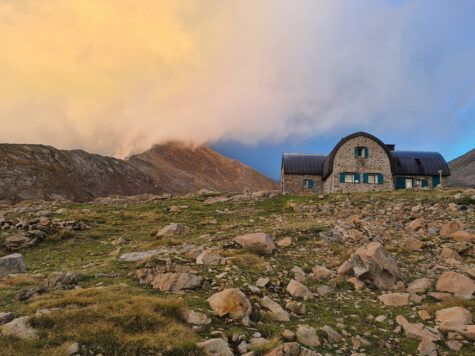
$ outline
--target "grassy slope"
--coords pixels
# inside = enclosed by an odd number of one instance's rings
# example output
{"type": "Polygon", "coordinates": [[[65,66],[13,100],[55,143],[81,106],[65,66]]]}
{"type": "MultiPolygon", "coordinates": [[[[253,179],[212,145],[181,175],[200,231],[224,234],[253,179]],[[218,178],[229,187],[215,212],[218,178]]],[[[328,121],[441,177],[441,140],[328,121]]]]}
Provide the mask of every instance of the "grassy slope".
{"type": "MultiPolygon", "coordinates": [[[[204,197],[178,198],[151,203],[125,206],[100,206],[89,204],[68,204],[66,214],[61,219],[80,219],[92,225],[93,229],[72,234],[58,234],[50,237],[38,246],[22,251],[29,271],[46,275],[52,271],[69,270],[78,273],[80,290],[50,292],[38,298],[22,302],[13,299],[19,289],[38,285],[42,279],[31,275],[18,277],[7,282],[0,282],[0,311],[13,311],[20,315],[30,315],[40,308],[61,308],[48,315],[34,317],[33,324],[39,331],[40,340],[30,343],[0,336],[1,355],[61,355],[70,343],[78,341],[84,342],[106,355],[130,355],[163,352],[170,355],[199,354],[194,345],[196,341],[206,339],[212,330],[223,328],[229,336],[233,331],[250,335],[250,330],[215,317],[212,324],[195,331],[180,318],[180,308],[188,307],[210,313],[206,300],[213,292],[207,289],[174,296],[139,285],[133,274],[138,267],[136,263],[120,263],[114,255],[116,248],[111,242],[119,238],[126,240],[119,253],[147,250],[164,246],[176,246],[188,241],[196,245],[214,246],[217,242],[225,242],[242,233],[261,231],[272,233],[275,239],[289,235],[295,240],[291,248],[281,249],[272,257],[261,257],[236,249],[226,249],[222,255],[231,256],[240,270],[238,275],[218,282],[219,287],[232,286],[245,289],[245,283],[254,283],[269,263],[277,267],[269,277],[285,281],[282,288],[291,276],[290,269],[294,266],[300,266],[309,271],[315,265],[336,266],[348,256],[348,248],[342,245],[323,242],[318,236],[319,231],[329,228],[334,220],[330,213],[325,215],[298,213],[289,208],[289,202],[318,205],[350,199],[354,206],[364,206],[369,202],[414,201],[414,205],[420,201],[449,202],[452,195],[433,192],[396,192],[365,195],[336,195],[323,198],[283,196],[255,201],[229,202],[207,206],[202,204],[204,197]],[[154,236],[158,229],[171,222],[181,222],[192,228],[190,233],[183,237],[157,240],[154,236]],[[188,206],[177,213],[169,213],[170,206],[188,206]],[[113,279],[103,274],[114,274],[113,279]],[[229,213],[216,212],[229,209],[229,213]]],[[[384,314],[393,320],[399,313],[414,321],[413,307],[383,308],[377,298],[379,294],[368,290],[355,292],[346,280],[339,280],[332,285],[339,297],[324,297],[306,303],[307,311],[304,322],[316,327],[330,325],[336,328],[337,318],[343,318],[347,331],[354,335],[373,334],[369,339],[374,345],[366,350],[367,355],[389,354],[383,343],[389,339],[399,338],[400,344],[392,343],[394,354],[415,353],[418,342],[392,332],[395,326],[387,323],[378,324],[367,317],[384,314]]],[[[269,339],[277,340],[284,328],[295,330],[300,321],[294,318],[288,323],[279,324],[255,312],[251,317],[258,322],[254,327],[269,339]]],[[[192,265],[194,269],[213,280],[218,273],[229,270],[229,266],[198,266],[192,265]]],[[[398,253],[397,260],[399,264],[414,263],[410,256],[398,253]]],[[[314,291],[321,283],[310,280],[305,284],[314,291]]],[[[474,347],[464,346],[464,352],[475,354],[474,347]]],[[[470,302],[466,306],[475,312],[474,304],[470,302]]],[[[318,348],[322,352],[329,352],[324,348],[318,348]]]]}

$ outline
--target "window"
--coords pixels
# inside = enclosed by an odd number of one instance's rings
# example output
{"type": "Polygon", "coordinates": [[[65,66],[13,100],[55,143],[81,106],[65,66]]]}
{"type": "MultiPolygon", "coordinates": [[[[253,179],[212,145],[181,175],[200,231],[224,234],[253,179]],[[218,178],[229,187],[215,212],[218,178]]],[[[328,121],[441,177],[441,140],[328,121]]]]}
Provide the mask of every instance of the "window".
{"type": "Polygon", "coordinates": [[[303,184],[304,182],[304,188],[306,189],[310,189],[314,188],[314,181],[309,179],[304,179],[303,184]]]}
{"type": "Polygon", "coordinates": [[[345,183],[354,183],[354,175],[349,173],[346,173],[345,176],[345,183]]]}
{"type": "Polygon", "coordinates": [[[413,188],[413,182],[412,178],[405,178],[405,188],[408,189],[413,188]]]}
{"type": "Polygon", "coordinates": [[[367,183],[370,184],[377,184],[378,182],[378,175],[376,174],[368,174],[368,179],[367,183]]]}
{"type": "Polygon", "coordinates": [[[368,148],[366,147],[355,147],[355,157],[358,157],[367,158],[369,154],[368,153],[368,148]]]}

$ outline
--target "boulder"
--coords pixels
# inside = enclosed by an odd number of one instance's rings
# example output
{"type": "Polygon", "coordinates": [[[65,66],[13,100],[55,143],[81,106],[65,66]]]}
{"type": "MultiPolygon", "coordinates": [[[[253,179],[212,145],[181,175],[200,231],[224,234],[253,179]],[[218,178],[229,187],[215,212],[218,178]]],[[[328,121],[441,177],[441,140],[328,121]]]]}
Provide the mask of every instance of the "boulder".
{"type": "Polygon", "coordinates": [[[71,289],[74,285],[76,281],[77,275],[73,272],[68,272],[54,272],[49,275],[46,280],[42,283],[41,288],[46,290],[57,289],[71,289]]]}
{"type": "Polygon", "coordinates": [[[436,284],[436,289],[440,292],[445,292],[454,293],[455,296],[467,299],[471,298],[475,290],[475,284],[472,279],[464,275],[454,272],[444,272],[439,278],[436,284]]]}
{"type": "Polygon", "coordinates": [[[347,281],[354,285],[355,290],[362,290],[360,289],[364,288],[365,284],[364,282],[360,280],[355,277],[350,277],[347,281]]]}
{"type": "Polygon", "coordinates": [[[286,308],[296,315],[304,315],[306,311],[305,304],[301,302],[293,301],[295,300],[291,300],[286,303],[286,308]]]}
{"type": "Polygon", "coordinates": [[[11,312],[0,312],[0,325],[7,323],[15,319],[15,313],[11,312]]]}
{"type": "Polygon", "coordinates": [[[327,335],[328,341],[331,343],[340,343],[342,340],[342,336],[335,330],[331,327],[327,325],[325,325],[322,329],[327,335]]]}
{"type": "Polygon", "coordinates": [[[451,234],[459,230],[460,230],[460,224],[454,221],[451,221],[447,223],[442,225],[439,232],[440,236],[447,237],[451,234]]]}
{"type": "Polygon", "coordinates": [[[168,291],[173,292],[190,289],[195,289],[200,288],[203,283],[203,277],[191,273],[185,272],[169,272],[165,273],[157,273],[154,277],[150,279],[149,284],[151,284],[153,288],[158,289],[161,291],[168,291]]]}
{"type": "Polygon", "coordinates": [[[413,237],[409,237],[402,241],[401,246],[405,251],[419,251],[423,248],[425,244],[421,241],[413,237]]]}
{"type": "Polygon", "coordinates": [[[15,251],[20,249],[23,248],[31,246],[36,242],[25,235],[21,233],[14,235],[6,238],[4,244],[7,250],[11,251],[15,251]]]}
{"type": "Polygon", "coordinates": [[[411,323],[404,317],[399,314],[396,318],[396,322],[403,328],[407,337],[413,339],[420,340],[427,339],[433,342],[440,341],[441,337],[433,333],[429,330],[421,323],[411,323]]]}
{"type": "Polygon", "coordinates": [[[119,259],[120,261],[129,262],[135,262],[150,258],[159,254],[161,252],[157,250],[147,250],[149,251],[137,252],[125,253],[120,256],[119,259]]]}
{"type": "Polygon", "coordinates": [[[318,280],[327,279],[331,277],[332,273],[332,271],[331,271],[325,267],[321,266],[315,266],[314,268],[313,266],[312,272],[315,279],[318,280]]]}
{"type": "Polygon", "coordinates": [[[475,242],[475,234],[470,233],[466,231],[458,231],[451,233],[449,236],[451,239],[457,242],[460,242],[471,243],[475,242]]]}
{"type": "Polygon", "coordinates": [[[437,346],[435,343],[428,339],[424,338],[425,339],[422,339],[417,348],[419,356],[436,356],[438,355],[437,350],[437,346]]]}
{"type": "Polygon", "coordinates": [[[306,286],[299,282],[293,279],[291,279],[288,284],[286,288],[287,292],[292,296],[295,297],[299,297],[309,299],[313,297],[313,295],[306,286]]]}
{"type": "Polygon", "coordinates": [[[297,342],[288,342],[290,343],[285,343],[278,346],[272,349],[272,350],[265,354],[265,356],[299,356],[301,347],[297,342]]]}
{"type": "Polygon", "coordinates": [[[206,249],[208,250],[204,250],[201,254],[197,256],[196,261],[197,264],[212,265],[221,265],[225,263],[226,259],[219,255],[219,253],[214,249],[206,249]]]}
{"type": "Polygon", "coordinates": [[[230,288],[214,294],[208,299],[208,301],[212,309],[216,312],[218,316],[222,317],[227,315],[234,320],[239,320],[245,318],[249,316],[252,310],[251,304],[246,296],[243,292],[238,289],[230,288]]]}
{"type": "Polygon", "coordinates": [[[425,222],[425,221],[423,218],[419,218],[412,221],[408,224],[408,228],[414,231],[416,231],[420,229],[424,228],[425,222]]]}
{"type": "Polygon", "coordinates": [[[424,293],[429,289],[431,288],[433,282],[431,279],[425,278],[418,278],[420,279],[413,280],[408,286],[406,290],[410,293],[424,293]]]}
{"type": "Polygon", "coordinates": [[[22,254],[15,253],[0,258],[0,278],[6,277],[10,274],[22,273],[26,272],[26,268],[24,260],[22,254]]]}
{"type": "Polygon", "coordinates": [[[256,253],[263,254],[271,254],[276,248],[271,236],[265,233],[252,233],[250,234],[242,235],[235,238],[233,240],[244,248],[256,253]]]}
{"type": "Polygon", "coordinates": [[[179,223],[173,223],[166,226],[159,231],[156,236],[159,237],[167,237],[180,236],[185,234],[188,232],[188,228],[183,224],[179,223]]]}
{"type": "Polygon", "coordinates": [[[192,310],[187,309],[183,311],[182,315],[186,322],[193,325],[206,325],[211,323],[213,321],[206,314],[192,310]]]}
{"type": "Polygon", "coordinates": [[[378,298],[384,305],[389,306],[401,306],[408,305],[409,303],[409,298],[410,294],[408,293],[387,293],[389,294],[384,294],[378,297],[378,298]]]}
{"type": "Polygon", "coordinates": [[[269,297],[265,295],[260,301],[261,306],[262,306],[270,310],[274,319],[278,321],[285,322],[286,322],[290,321],[290,317],[288,312],[283,309],[280,305],[269,297]]]}
{"type": "Polygon", "coordinates": [[[369,285],[381,290],[385,290],[391,287],[395,283],[396,279],[399,275],[399,271],[396,263],[394,259],[384,248],[379,242],[370,242],[367,246],[359,248],[352,256],[350,260],[352,270],[355,276],[369,285]]]}
{"type": "Polygon", "coordinates": [[[299,325],[297,330],[296,335],[298,342],[302,344],[303,345],[311,347],[319,346],[320,345],[320,341],[314,328],[308,325],[299,325]]]}
{"type": "Polygon", "coordinates": [[[24,317],[17,318],[1,326],[1,332],[4,336],[8,336],[15,337],[26,340],[34,340],[38,338],[36,330],[31,327],[29,322],[30,318],[26,316],[24,317]]]}
{"type": "Polygon", "coordinates": [[[233,356],[233,353],[229,346],[227,342],[221,338],[212,338],[197,344],[197,347],[203,351],[206,356],[233,356]]]}
{"type": "Polygon", "coordinates": [[[470,311],[462,307],[458,306],[457,307],[453,307],[440,310],[436,312],[436,321],[440,323],[446,323],[444,322],[451,323],[457,325],[467,325],[472,324],[472,316],[470,311]]]}

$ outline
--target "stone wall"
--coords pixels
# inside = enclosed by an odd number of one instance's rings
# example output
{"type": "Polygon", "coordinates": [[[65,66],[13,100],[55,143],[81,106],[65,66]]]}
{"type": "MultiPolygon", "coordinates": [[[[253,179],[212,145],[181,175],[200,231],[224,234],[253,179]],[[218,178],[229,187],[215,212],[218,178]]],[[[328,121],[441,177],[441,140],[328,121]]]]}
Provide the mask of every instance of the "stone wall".
{"type": "Polygon", "coordinates": [[[282,190],[283,193],[296,194],[312,194],[323,193],[323,184],[321,176],[313,175],[283,174],[281,178],[282,190]],[[314,181],[314,188],[310,189],[304,187],[304,179],[310,179],[314,181]]]}
{"type": "Polygon", "coordinates": [[[390,162],[385,150],[376,142],[371,139],[364,136],[358,136],[347,141],[341,146],[335,155],[333,162],[333,172],[326,180],[324,186],[325,192],[363,192],[372,191],[393,190],[394,188],[390,162]],[[340,183],[338,175],[342,172],[356,172],[360,173],[360,183],[340,183]],[[367,184],[363,183],[363,173],[378,173],[383,174],[384,178],[383,184],[367,184]],[[355,157],[355,147],[367,147],[369,152],[368,158],[355,157]]]}

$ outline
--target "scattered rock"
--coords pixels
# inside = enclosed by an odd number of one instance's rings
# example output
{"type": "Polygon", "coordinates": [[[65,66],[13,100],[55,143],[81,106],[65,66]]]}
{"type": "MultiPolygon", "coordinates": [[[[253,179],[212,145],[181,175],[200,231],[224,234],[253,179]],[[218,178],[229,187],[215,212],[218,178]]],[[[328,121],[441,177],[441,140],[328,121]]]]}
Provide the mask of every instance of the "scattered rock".
{"type": "Polygon", "coordinates": [[[183,310],[183,317],[186,321],[188,323],[194,325],[206,325],[211,323],[213,321],[206,314],[192,310],[183,310]]]}
{"type": "Polygon", "coordinates": [[[327,325],[326,325],[321,329],[327,334],[328,340],[331,343],[340,343],[342,340],[342,336],[335,330],[331,327],[327,325]]]}
{"type": "Polygon", "coordinates": [[[451,221],[441,226],[439,234],[443,237],[447,237],[451,234],[459,230],[460,230],[460,224],[454,221],[451,221]]]}
{"type": "Polygon", "coordinates": [[[413,280],[408,286],[406,290],[410,293],[424,293],[429,289],[431,288],[433,282],[431,279],[425,278],[418,278],[420,279],[413,280]]]}
{"type": "Polygon", "coordinates": [[[245,318],[249,316],[252,310],[251,304],[246,296],[243,292],[238,289],[230,288],[214,294],[208,299],[208,301],[212,309],[221,317],[227,315],[234,320],[240,320],[245,318]]]}
{"type": "Polygon", "coordinates": [[[291,300],[286,303],[286,308],[296,315],[304,315],[306,311],[305,305],[304,303],[291,300]]]}
{"type": "Polygon", "coordinates": [[[250,233],[252,234],[242,235],[235,238],[233,240],[244,248],[249,250],[261,254],[271,254],[276,248],[271,236],[265,233],[250,233]]]}
{"type": "Polygon", "coordinates": [[[310,299],[314,296],[313,295],[306,286],[299,282],[293,279],[291,279],[286,289],[289,294],[294,297],[299,297],[303,298],[310,299]]]}
{"type": "Polygon", "coordinates": [[[440,341],[441,337],[435,334],[426,328],[424,326],[422,323],[411,323],[404,317],[399,314],[396,318],[396,322],[404,329],[406,336],[413,339],[420,340],[426,339],[433,342],[440,341]]]}
{"type": "Polygon", "coordinates": [[[269,297],[267,296],[266,296],[261,299],[260,304],[264,307],[270,310],[271,313],[275,320],[283,322],[287,322],[290,321],[290,317],[288,312],[287,312],[277,303],[269,297]]]}
{"type": "Polygon", "coordinates": [[[312,272],[315,279],[318,280],[327,279],[331,277],[332,273],[330,270],[325,267],[319,266],[315,266],[314,268],[313,266],[312,272]]]}
{"type": "Polygon", "coordinates": [[[0,279],[11,274],[23,273],[26,272],[26,268],[24,260],[22,254],[15,253],[0,258],[0,279]]]}
{"type": "Polygon", "coordinates": [[[458,273],[454,272],[444,272],[439,278],[436,284],[437,291],[444,292],[454,293],[455,297],[460,297],[466,299],[470,299],[475,290],[475,284],[470,278],[458,273]]]}
{"type": "Polygon", "coordinates": [[[229,346],[227,342],[221,338],[214,338],[198,343],[197,346],[199,348],[203,351],[206,356],[233,356],[233,353],[229,346]]]}
{"type": "Polygon", "coordinates": [[[135,262],[150,258],[159,254],[161,252],[157,250],[148,250],[150,251],[136,252],[126,253],[122,254],[119,258],[119,260],[126,262],[135,262]]]}
{"type": "Polygon", "coordinates": [[[370,285],[382,290],[387,289],[393,285],[399,275],[399,271],[394,259],[383,247],[379,242],[370,242],[367,246],[359,248],[351,257],[351,264],[354,275],[359,279],[370,285]]]}
{"type": "Polygon", "coordinates": [[[15,313],[11,312],[0,312],[0,325],[7,323],[11,321],[16,317],[15,313]]]}
{"type": "Polygon", "coordinates": [[[389,294],[384,294],[378,297],[378,298],[384,305],[391,306],[401,306],[408,305],[409,303],[409,293],[387,293],[389,294]]]}
{"type": "Polygon", "coordinates": [[[36,330],[31,327],[29,322],[30,318],[26,316],[24,317],[20,317],[15,319],[5,324],[1,328],[1,333],[5,336],[10,336],[15,337],[26,340],[34,340],[38,338],[36,330]]]}
{"type": "Polygon", "coordinates": [[[316,333],[316,330],[312,327],[308,325],[299,325],[297,330],[296,335],[298,342],[306,346],[313,347],[318,346],[320,345],[320,341],[316,333]]]}
{"type": "Polygon", "coordinates": [[[137,272],[139,278],[141,283],[150,284],[154,289],[158,289],[161,291],[165,291],[174,292],[184,290],[201,288],[204,280],[203,277],[191,273],[185,272],[174,272],[156,273],[152,270],[142,270],[137,272]]]}
{"type": "Polygon", "coordinates": [[[285,248],[286,247],[288,247],[292,245],[292,238],[288,237],[284,237],[284,238],[280,240],[277,242],[277,246],[285,248]]]}
{"type": "Polygon", "coordinates": [[[220,265],[225,264],[226,260],[226,259],[219,255],[219,253],[214,249],[207,249],[202,252],[196,259],[196,263],[198,264],[211,265],[220,265]]]}
{"type": "Polygon", "coordinates": [[[469,310],[462,307],[456,306],[458,307],[453,307],[440,310],[436,312],[436,321],[440,323],[451,323],[457,325],[467,325],[472,324],[472,316],[469,310]]]}
{"type": "Polygon", "coordinates": [[[185,234],[188,232],[188,228],[183,224],[179,223],[173,223],[166,226],[159,231],[156,236],[159,237],[167,237],[180,236],[185,234]]]}
{"type": "Polygon", "coordinates": [[[430,340],[426,338],[423,338],[418,346],[418,351],[420,356],[437,356],[437,345],[433,342],[430,340]]]}

